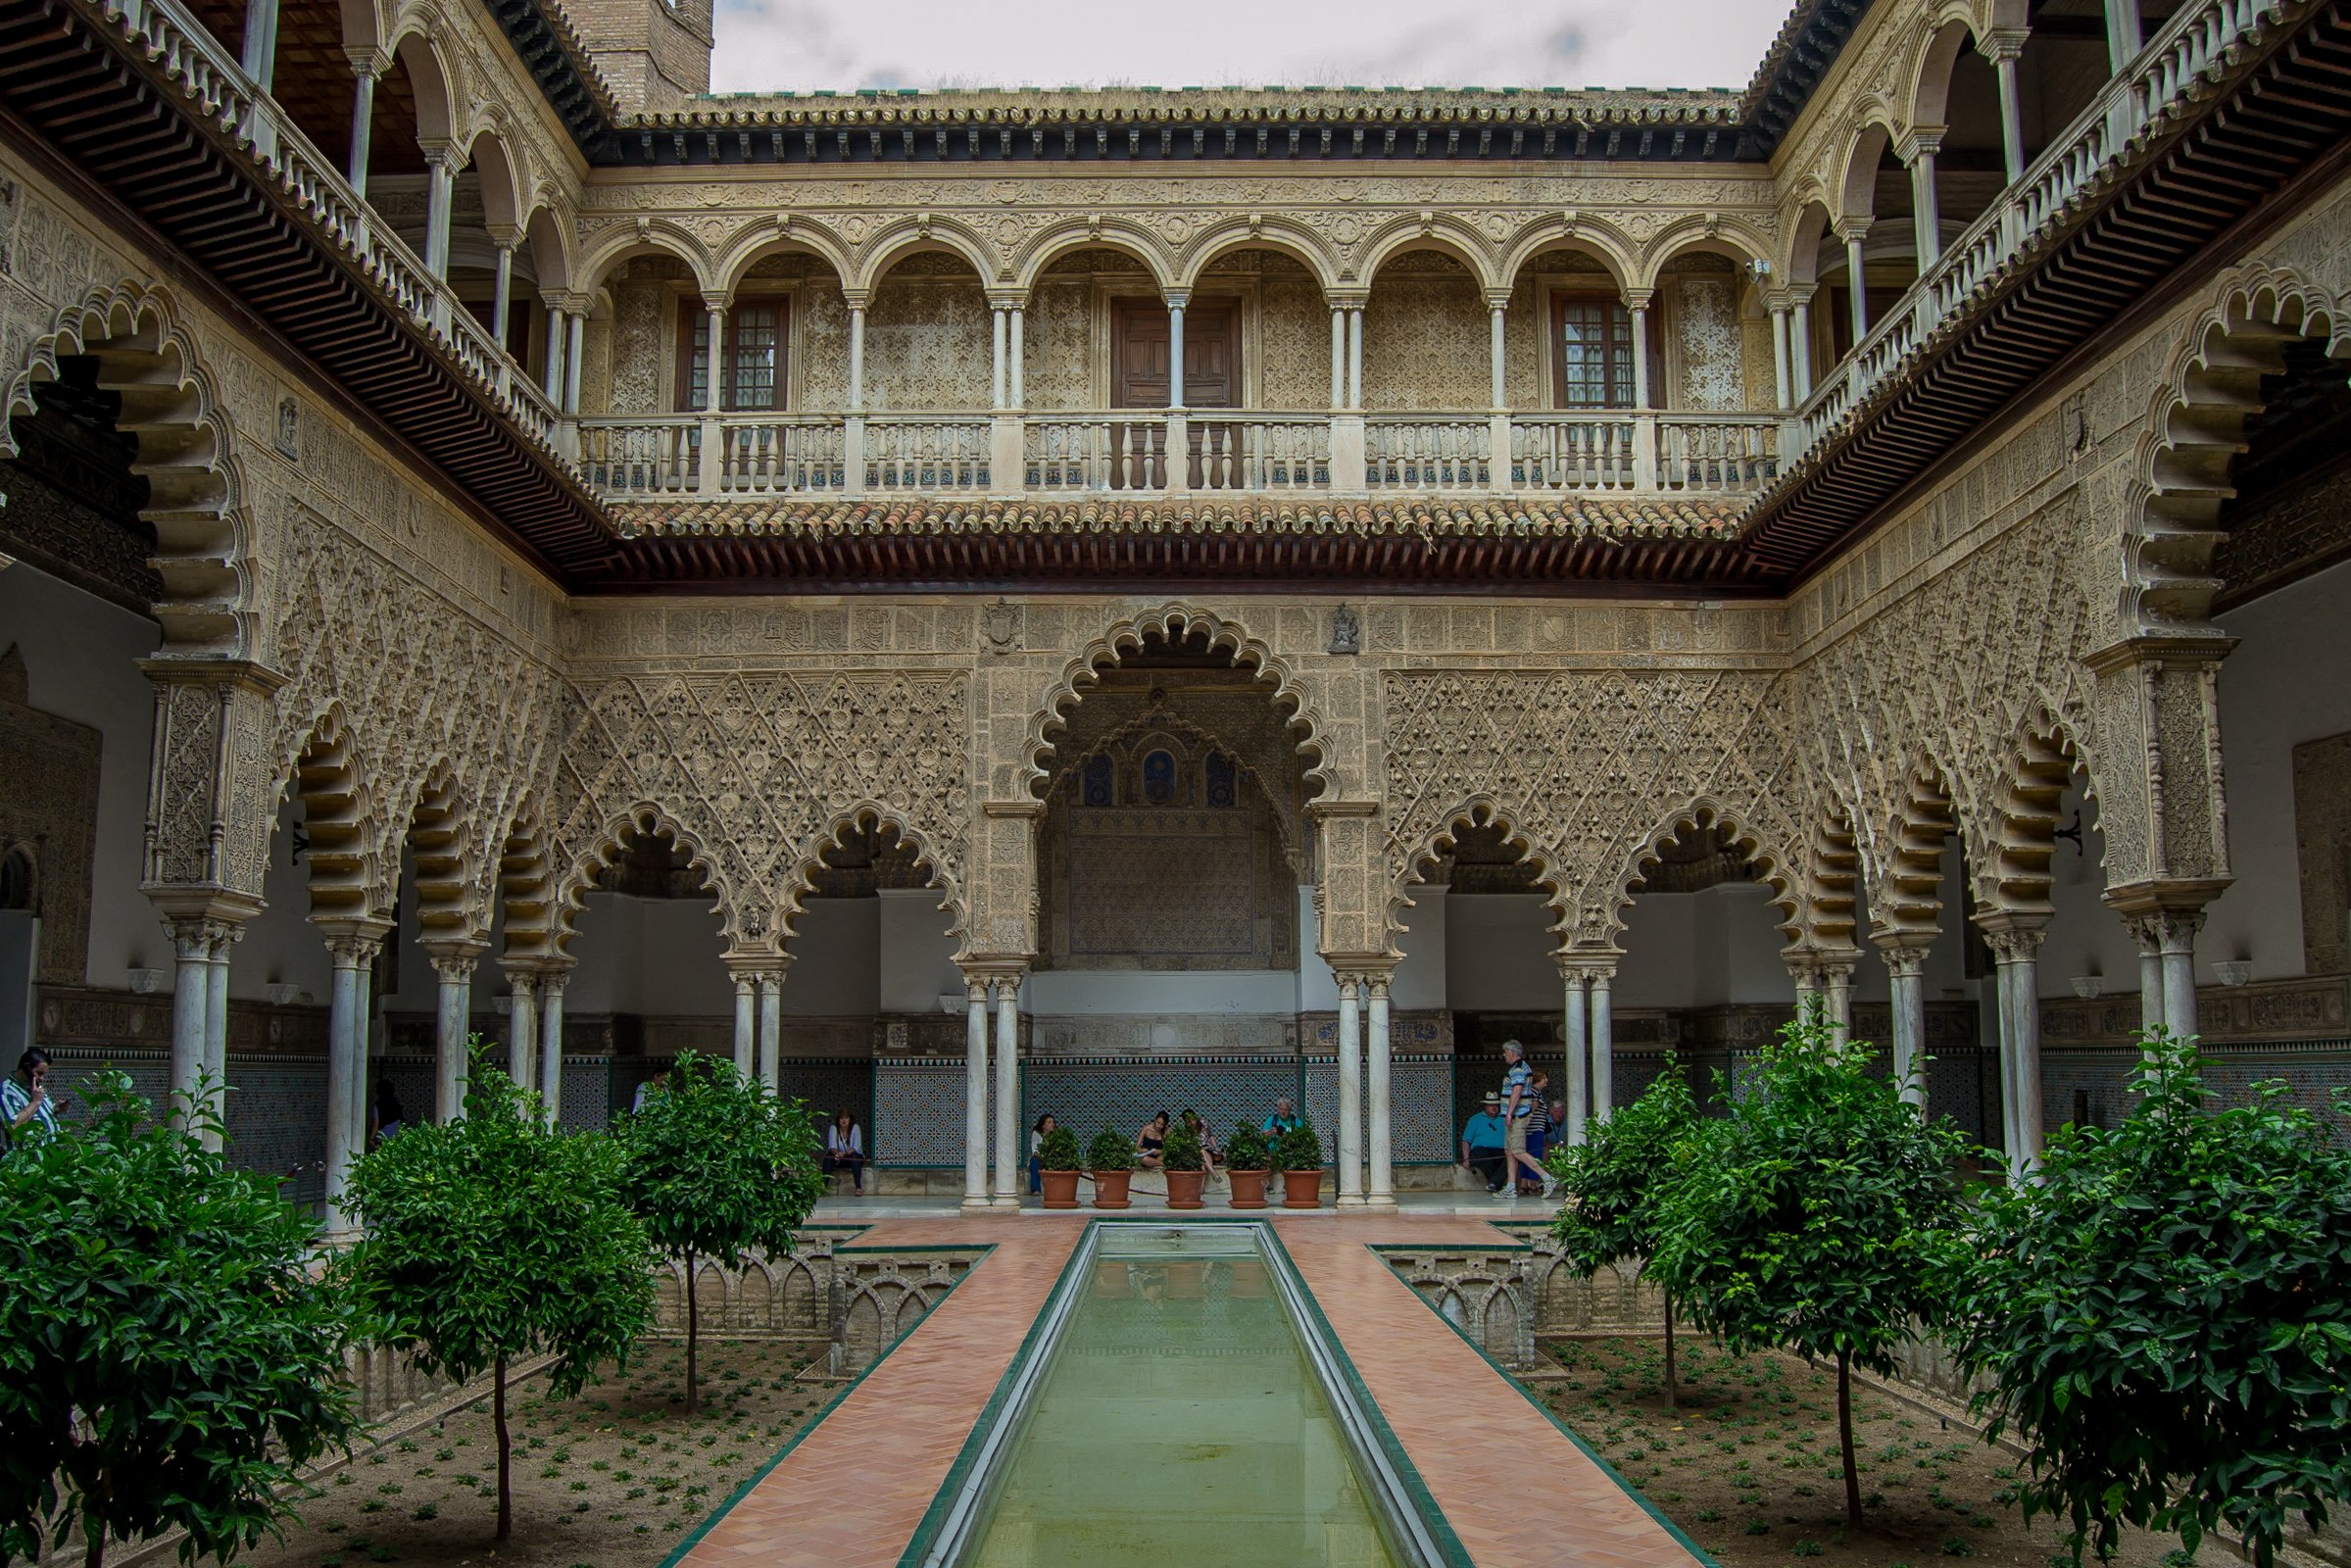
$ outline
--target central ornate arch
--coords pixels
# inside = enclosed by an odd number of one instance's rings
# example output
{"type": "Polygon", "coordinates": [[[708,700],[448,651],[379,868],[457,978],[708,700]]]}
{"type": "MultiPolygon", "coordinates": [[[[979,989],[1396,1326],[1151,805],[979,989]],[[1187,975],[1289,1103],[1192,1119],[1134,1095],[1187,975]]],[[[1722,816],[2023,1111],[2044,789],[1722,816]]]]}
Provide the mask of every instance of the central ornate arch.
{"type": "Polygon", "coordinates": [[[1478,794],[1456,805],[1403,856],[1401,874],[1392,881],[1387,911],[1387,941],[1392,951],[1402,925],[1401,912],[1415,905],[1409,890],[1428,885],[1428,873],[1439,856],[1451,852],[1466,829],[1499,828],[1505,845],[1518,851],[1547,894],[1546,904],[1554,916],[1550,930],[1563,938],[1572,933],[1575,910],[1564,881],[1551,856],[1512,820],[1508,811],[1490,795],[1478,794]]]}
{"type": "Polygon", "coordinates": [[[1084,646],[1066,665],[1029,721],[1020,755],[1023,792],[1040,798],[1050,776],[1047,760],[1067,712],[1105,669],[1119,664],[1154,633],[1174,643],[1198,633],[1205,637],[1211,651],[1222,651],[1273,688],[1272,701],[1289,709],[1311,797],[1338,798],[1339,781],[1329,760],[1329,727],[1290,664],[1242,625],[1197,606],[1173,603],[1120,620],[1084,646]]]}
{"type": "Polygon", "coordinates": [[[857,802],[833,813],[804,845],[787,884],[773,927],[779,950],[791,941],[827,849],[846,841],[848,833],[884,827],[914,852],[917,869],[924,871],[941,897],[941,906],[950,914],[950,935],[961,944],[967,929],[967,906],[951,866],[906,813],[869,800],[857,802]]]}
{"type": "Polygon", "coordinates": [[[1790,943],[1801,940],[1805,925],[1805,890],[1799,887],[1794,859],[1786,848],[1773,846],[1764,835],[1712,797],[1702,796],[1669,813],[1647,832],[1603,894],[1600,906],[1588,911],[1587,927],[1580,939],[1598,933],[1602,946],[1615,947],[1624,930],[1635,884],[1661,862],[1663,846],[1687,830],[1718,828],[1756,867],[1782,916],[1780,929],[1790,943]]]}
{"type": "Polygon", "coordinates": [[[557,890],[546,944],[548,952],[567,959],[578,916],[597,872],[614,863],[626,840],[635,837],[667,837],[687,854],[689,865],[704,877],[731,945],[743,946],[739,926],[741,907],[738,892],[727,884],[716,859],[698,837],[661,806],[642,800],[608,820],[592,839],[571,857],[557,890]]]}

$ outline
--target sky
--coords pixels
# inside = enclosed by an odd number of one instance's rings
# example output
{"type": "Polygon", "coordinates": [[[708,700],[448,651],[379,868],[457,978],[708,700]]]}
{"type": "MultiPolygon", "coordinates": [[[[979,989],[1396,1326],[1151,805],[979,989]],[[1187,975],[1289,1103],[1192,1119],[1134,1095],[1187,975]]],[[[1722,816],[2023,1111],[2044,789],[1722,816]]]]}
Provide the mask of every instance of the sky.
{"type": "Polygon", "coordinates": [[[1181,6],[1083,6],[1067,0],[718,0],[713,91],[759,92],[894,87],[1232,85],[1744,87],[1792,4],[1789,0],[1351,0],[1343,5],[1284,0],[1189,0],[1181,6]]]}

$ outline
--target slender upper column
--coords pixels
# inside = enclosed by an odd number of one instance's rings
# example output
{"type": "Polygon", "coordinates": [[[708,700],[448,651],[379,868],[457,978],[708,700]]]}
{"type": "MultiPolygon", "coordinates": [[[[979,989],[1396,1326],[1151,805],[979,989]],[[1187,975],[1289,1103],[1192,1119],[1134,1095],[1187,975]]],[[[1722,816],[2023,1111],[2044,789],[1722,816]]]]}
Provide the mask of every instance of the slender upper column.
{"type": "Polygon", "coordinates": [[[513,258],[518,237],[500,237],[495,239],[496,269],[491,328],[493,336],[502,350],[507,347],[511,318],[511,298],[513,258]]]}
{"type": "Polygon", "coordinates": [[[1863,240],[1870,225],[1867,220],[1840,223],[1838,229],[1846,250],[1850,322],[1854,346],[1858,348],[1867,335],[1869,324],[1863,246],[1863,240]]]}
{"type": "Polygon", "coordinates": [[[754,970],[739,968],[734,971],[735,1003],[733,1040],[733,1064],[738,1074],[748,1080],[757,1069],[759,976],[754,970]]]}
{"type": "Polygon", "coordinates": [[[560,303],[551,298],[544,300],[547,329],[544,391],[550,402],[560,406],[564,384],[564,350],[566,339],[565,312],[560,303]]]}
{"type": "Polygon", "coordinates": [[[2026,32],[2025,28],[1995,29],[1979,44],[1980,52],[1991,61],[1995,70],[2006,179],[2012,184],[2021,178],[2025,168],[2017,66],[2026,32]]]}
{"type": "Polygon", "coordinates": [[[1007,408],[1007,367],[1008,337],[1007,311],[1004,306],[998,305],[991,308],[992,345],[992,409],[1001,413],[1007,408]]]}
{"type": "Polygon", "coordinates": [[[1776,297],[1770,308],[1773,336],[1777,406],[1783,410],[1792,407],[1792,383],[1789,323],[1790,306],[1785,296],[1776,297]]]}
{"type": "Polygon", "coordinates": [[[1923,1108],[1926,1103],[1925,1017],[1924,967],[1929,951],[1902,933],[1878,937],[1877,945],[1889,975],[1891,1023],[1891,1070],[1903,1101],[1923,1108]]]}
{"type": "Polygon", "coordinates": [[[728,307],[725,299],[706,300],[708,353],[704,412],[714,415],[722,412],[725,374],[724,336],[728,307]]]}
{"type": "Polygon", "coordinates": [[[1505,348],[1507,297],[1499,300],[1490,299],[1490,410],[1501,413],[1507,408],[1505,348]]]}
{"type": "Polygon", "coordinates": [[[989,1000],[991,987],[986,975],[966,971],[966,1100],[963,1204],[967,1208],[988,1206],[988,1083],[989,1000]]]}
{"type": "Polygon", "coordinates": [[[1362,984],[1360,975],[1346,972],[1338,976],[1340,994],[1337,1028],[1337,1055],[1339,1125],[1337,1132],[1338,1202],[1345,1207],[1363,1203],[1361,1078],[1362,1074],[1360,1021],[1362,984]]]}
{"type": "Polygon", "coordinates": [[[1794,404],[1802,404],[1810,398],[1813,389],[1812,368],[1812,339],[1809,313],[1812,290],[1790,290],[1790,373],[1794,404]]]}
{"type": "Polygon", "coordinates": [[[1360,411],[1363,407],[1363,303],[1355,300],[1347,307],[1347,407],[1351,411],[1360,411]]]}
{"type": "Polygon", "coordinates": [[[562,410],[565,415],[576,416],[578,412],[582,375],[585,308],[567,312],[567,330],[566,351],[564,356],[562,410]]]}
{"type": "Polygon", "coordinates": [[[849,379],[847,412],[854,415],[864,413],[864,359],[867,298],[861,291],[848,296],[849,321],[849,379]]]}
{"type": "Polygon", "coordinates": [[[1017,972],[999,976],[996,988],[994,1206],[1018,1207],[1025,1180],[1022,1164],[1023,1146],[1019,1134],[1021,1115],[1018,1053],[1018,1001],[1023,975],[1017,972]]]}
{"type": "Polygon", "coordinates": [[[1653,296],[1647,290],[1632,290],[1625,293],[1624,298],[1629,312],[1632,342],[1632,361],[1634,375],[1634,403],[1636,411],[1648,411],[1651,407],[1648,356],[1647,312],[1653,296]]]}
{"type": "Polygon", "coordinates": [[[1165,296],[1169,319],[1168,377],[1168,409],[1181,412],[1186,406],[1185,344],[1185,322],[1188,295],[1181,291],[1171,291],[1165,296]]]}
{"type": "Polygon", "coordinates": [[[514,963],[504,964],[510,985],[510,1007],[508,1020],[509,1077],[517,1089],[530,1090],[535,1082],[534,1064],[538,1041],[536,1004],[537,975],[535,967],[514,963]]]}
{"type": "Polygon", "coordinates": [[[427,271],[437,279],[446,279],[449,262],[453,200],[454,178],[460,164],[460,156],[454,146],[441,144],[427,147],[424,151],[428,176],[424,261],[427,271]]]}
{"type": "Polygon", "coordinates": [[[1367,1200],[1372,1206],[1394,1208],[1393,1151],[1391,975],[1375,973],[1366,976],[1367,1001],[1368,1108],[1368,1180],[1367,1200]]]}
{"type": "Polygon", "coordinates": [[[561,1128],[562,1106],[563,1028],[563,997],[568,977],[568,970],[549,970],[542,974],[540,980],[540,1026],[542,1038],[542,1075],[540,1085],[548,1126],[561,1128]]]}
{"type": "Polygon", "coordinates": [[[371,49],[349,51],[347,55],[355,74],[355,96],[351,131],[351,145],[347,169],[349,180],[356,194],[364,199],[367,190],[373,99],[377,81],[387,63],[385,57],[371,49]]]}
{"type": "Polygon", "coordinates": [[[249,0],[246,11],[242,44],[241,63],[246,74],[264,92],[271,89],[279,30],[279,0],[249,0]]]}
{"type": "Polygon", "coordinates": [[[1331,305],[1331,407],[1335,413],[1347,408],[1347,357],[1348,307],[1341,302],[1331,305]]]}
{"type": "Polygon", "coordinates": [[[2137,54],[2142,44],[2142,24],[2138,0],[2106,0],[2104,6],[2111,72],[2119,74],[2137,54]]]}
{"type": "Polygon", "coordinates": [[[1021,303],[1015,302],[1007,307],[1008,334],[1007,370],[1009,403],[1012,410],[1017,411],[1025,407],[1024,369],[1025,348],[1025,309],[1021,303]]]}
{"type": "Polygon", "coordinates": [[[1935,158],[1941,138],[1939,131],[1914,130],[1904,138],[1906,150],[1900,155],[1909,168],[1912,182],[1917,265],[1921,274],[1934,265],[1940,255],[1940,225],[1935,174],[1935,158]]]}
{"type": "Polygon", "coordinates": [[[437,979],[435,1084],[434,1117],[444,1124],[462,1118],[465,1091],[471,980],[486,942],[469,941],[438,941],[428,945],[426,951],[437,979]]]}
{"type": "Polygon", "coordinates": [[[1825,1016],[1825,1005],[1822,994],[1822,980],[1816,956],[1808,951],[1788,951],[1783,955],[1795,991],[1797,1022],[1806,1022],[1825,1016]]]}

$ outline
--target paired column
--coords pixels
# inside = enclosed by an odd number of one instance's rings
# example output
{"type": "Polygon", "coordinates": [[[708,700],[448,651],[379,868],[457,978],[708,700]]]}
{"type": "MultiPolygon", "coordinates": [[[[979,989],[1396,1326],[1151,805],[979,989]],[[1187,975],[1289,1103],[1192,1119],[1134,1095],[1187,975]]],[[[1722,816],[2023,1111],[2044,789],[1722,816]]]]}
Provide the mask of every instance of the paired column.
{"type": "Polygon", "coordinates": [[[1880,937],[1876,944],[1889,975],[1891,1026],[1891,1070],[1902,1100],[1924,1110],[1926,1103],[1925,1003],[1924,970],[1929,950],[1906,933],[1880,937]]]}
{"type": "Polygon", "coordinates": [[[1361,975],[1349,972],[1338,975],[1340,996],[1337,1025],[1337,1066],[1340,1126],[1337,1135],[1338,1202],[1342,1206],[1359,1206],[1364,1202],[1362,1160],[1362,1104],[1361,1005],[1364,988],[1361,975]]]}
{"type": "Polygon", "coordinates": [[[746,1079],[756,1075],[771,1094],[780,1087],[780,989],[788,963],[770,956],[728,958],[735,988],[732,1057],[735,1070],[746,1079]]]}
{"type": "Polygon", "coordinates": [[[171,1093],[182,1098],[190,1118],[198,1123],[203,1147],[217,1152],[222,1141],[216,1125],[224,1114],[227,974],[230,948],[244,934],[242,920],[216,912],[167,919],[175,958],[173,1024],[170,1057],[171,1093]]]}
{"type": "Polygon", "coordinates": [[[1769,306],[1773,336],[1777,407],[1786,411],[1793,406],[1793,384],[1791,371],[1789,303],[1785,295],[1775,295],[1769,306]]]}
{"type": "Polygon", "coordinates": [[[1344,494],[1363,492],[1366,484],[1366,454],[1365,425],[1362,414],[1361,302],[1359,298],[1331,298],[1331,484],[1334,491],[1344,494]]]}
{"type": "Polygon", "coordinates": [[[567,416],[577,416],[581,388],[585,311],[584,305],[578,309],[567,312],[567,329],[562,394],[562,412],[567,416]]]}
{"type": "Polygon", "coordinates": [[[724,334],[729,306],[726,300],[705,298],[707,327],[706,389],[703,413],[715,416],[722,411],[726,362],[724,347],[724,334]]]}
{"type": "Polygon", "coordinates": [[[2111,72],[2119,74],[2136,55],[2142,45],[2142,24],[2138,0],[2105,0],[2104,6],[2111,72]]]}
{"type": "Polygon", "coordinates": [[[353,1225],[343,1205],[350,1163],[366,1152],[367,1067],[371,1003],[372,962],[390,927],[387,921],[360,918],[321,922],[333,963],[329,1025],[326,1095],[325,1188],[329,1231],[348,1231],[353,1225]]]}
{"type": "Polygon", "coordinates": [[[1794,404],[1799,405],[1807,401],[1813,390],[1812,368],[1812,337],[1809,316],[1812,289],[1808,287],[1790,292],[1790,374],[1794,404]]]}
{"type": "Polygon", "coordinates": [[[567,336],[565,309],[555,298],[542,296],[546,314],[546,341],[544,392],[549,401],[560,408],[564,386],[564,353],[567,336]]]}
{"type": "Polygon", "coordinates": [[[2194,970],[2194,941],[2205,919],[2202,908],[2156,908],[2126,916],[2139,951],[2141,1029],[2166,1028],[2177,1037],[2196,1034],[2198,1021],[2194,970]]]}
{"type": "MultiPolygon", "coordinates": [[[[993,352],[992,395],[993,407],[990,453],[989,489],[999,496],[1021,494],[1026,482],[1026,439],[1021,408],[1023,397],[1024,312],[1022,295],[1003,295],[990,297],[993,352]]],[[[1171,476],[1174,458],[1170,453],[1171,476]]]]}
{"type": "Polygon", "coordinates": [[[1513,461],[1511,423],[1507,396],[1506,368],[1506,314],[1509,296],[1506,292],[1489,294],[1490,335],[1489,486],[1496,492],[1508,493],[1513,487],[1513,461]]]}
{"type": "Polygon", "coordinates": [[[2012,1180],[2021,1180],[2039,1168],[2044,1143],[2040,1074],[2037,954],[2045,928],[2040,924],[2028,924],[2014,916],[1995,915],[1985,921],[1985,936],[1995,958],[2001,1041],[2003,1124],[2012,1180]]]}
{"type": "Polygon", "coordinates": [[[1566,1120],[1565,1135],[1571,1146],[1582,1146],[1587,1140],[1592,1108],[1589,1084],[1591,1060],[1587,1022],[1588,988],[1584,968],[1564,958],[1560,961],[1564,995],[1564,1019],[1563,1023],[1566,1120]]]}
{"type": "Polygon", "coordinates": [[[1018,998],[1024,974],[1014,971],[998,976],[995,982],[996,1021],[995,1056],[996,1086],[994,1186],[993,1206],[1018,1208],[1025,1184],[1025,1147],[1020,1135],[1021,1107],[1018,1059],[1018,998]]]}
{"type": "Polygon", "coordinates": [[[1822,988],[1824,1011],[1835,1038],[1841,1043],[1850,1038],[1852,979],[1857,956],[1847,952],[1837,952],[1825,956],[1818,962],[1817,971],[1822,988]]]}
{"type": "Polygon", "coordinates": [[[502,351],[507,348],[511,318],[511,295],[514,253],[519,241],[519,235],[495,238],[496,262],[492,323],[492,334],[502,351]]]}
{"type": "Polygon", "coordinates": [[[535,1076],[533,1069],[537,1045],[537,973],[534,965],[511,962],[504,965],[510,983],[510,1006],[508,1019],[509,1078],[519,1090],[532,1089],[535,1076]]]}
{"type": "Polygon", "coordinates": [[[467,940],[427,943],[426,950],[437,979],[435,1086],[434,1115],[443,1124],[462,1118],[466,1091],[471,979],[487,942],[467,940]]]}
{"type": "Polygon", "coordinates": [[[563,1055],[563,996],[570,971],[566,968],[546,970],[541,974],[539,986],[539,1005],[541,1040],[541,1077],[539,1089],[545,1107],[545,1116],[549,1127],[560,1127],[562,1122],[563,1055]]]}
{"type": "Polygon", "coordinates": [[[1564,991],[1564,1025],[1566,1063],[1566,1137],[1572,1146],[1587,1142],[1592,1124],[1608,1117],[1613,1111],[1613,1048],[1612,984],[1614,968],[1620,955],[1612,952],[1596,956],[1587,954],[1560,957],[1564,991]]]}
{"type": "Polygon", "coordinates": [[[988,1064],[990,984],[985,975],[966,971],[966,1104],[963,1206],[967,1209],[987,1207],[989,1200],[988,1144],[989,1140],[988,1100],[989,1087],[988,1064]]]}
{"type": "Polygon", "coordinates": [[[738,968],[733,971],[735,1001],[732,1050],[733,1065],[738,1075],[748,1080],[756,1070],[759,978],[756,972],[747,968],[738,968]]]}
{"type": "Polygon", "coordinates": [[[1806,1022],[1825,1016],[1825,1004],[1822,979],[1817,960],[1808,951],[1785,955],[1785,960],[1794,988],[1797,1021],[1806,1022]]]}
{"type": "Polygon", "coordinates": [[[783,966],[779,965],[761,972],[759,978],[759,1036],[758,1068],[760,1083],[769,1094],[776,1094],[780,1088],[780,990],[784,976],[783,966]]]}
{"type": "Polygon", "coordinates": [[[1837,228],[1846,250],[1850,322],[1853,342],[1857,350],[1867,335],[1869,326],[1863,248],[1863,240],[1870,225],[1869,220],[1842,221],[1837,228]]]}
{"type": "Polygon", "coordinates": [[[1368,1069],[1368,1205],[1380,1208],[1395,1208],[1393,1157],[1393,1103],[1391,973],[1373,972],[1365,976],[1368,1069]]]}

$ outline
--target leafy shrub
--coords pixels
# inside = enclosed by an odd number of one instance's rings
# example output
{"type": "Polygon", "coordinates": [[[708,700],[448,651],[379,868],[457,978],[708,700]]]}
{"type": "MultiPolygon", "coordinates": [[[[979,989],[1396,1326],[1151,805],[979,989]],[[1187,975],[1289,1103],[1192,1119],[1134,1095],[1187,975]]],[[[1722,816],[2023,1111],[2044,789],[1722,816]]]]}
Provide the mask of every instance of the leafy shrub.
{"type": "Polygon", "coordinates": [[[1056,1125],[1053,1130],[1045,1135],[1040,1143],[1039,1160],[1042,1170],[1058,1172],[1073,1172],[1081,1169],[1081,1151],[1074,1133],[1068,1129],[1056,1125]]]}
{"type": "Polygon", "coordinates": [[[1131,1140],[1111,1128],[1105,1128],[1095,1136],[1088,1148],[1086,1168],[1096,1171],[1133,1170],[1136,1159],[1136,1150],[1131,1140]]]}
{"type": "Polygon", "coordinates": [[[1178,1126],[1170,1130],[1162,1149],[1162,1165],[1165,1170],[1184,1172],[1199,1172],[1204,1168],[1204,1159],[1198,1136],[1185,1127],[1178,1126]]]}
{"type": "Polygon", "coordinates": [[[1246,1122],[1237,1126],[1224,1147],[1227,1169],[1243,1171],[1267,1170],[1270,1153],[1266,1138],[1257,1126],[1246,1122]]]}
{"type": "Polygon", "coordinates": [[[1302,1123],[1283,1133],[1275,1143],[1272,1153],[1273,1169],[1281,1171],[1318,1171],[1323,1168],[1323,1151],[1320,1141],[1311,1124],[1302,1123]]]}

